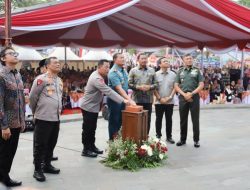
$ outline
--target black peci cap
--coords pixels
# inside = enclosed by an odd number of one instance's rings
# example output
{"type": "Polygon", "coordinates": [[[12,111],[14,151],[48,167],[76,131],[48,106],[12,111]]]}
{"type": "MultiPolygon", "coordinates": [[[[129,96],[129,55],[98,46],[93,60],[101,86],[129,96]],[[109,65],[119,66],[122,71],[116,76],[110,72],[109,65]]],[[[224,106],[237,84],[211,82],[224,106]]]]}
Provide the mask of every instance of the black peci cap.
{"type": "Polygon", "coordinates": [[[46,59],[42,59],[39,63],[39,66],[40,68],[47,65],[47,63],[46,59]]]}

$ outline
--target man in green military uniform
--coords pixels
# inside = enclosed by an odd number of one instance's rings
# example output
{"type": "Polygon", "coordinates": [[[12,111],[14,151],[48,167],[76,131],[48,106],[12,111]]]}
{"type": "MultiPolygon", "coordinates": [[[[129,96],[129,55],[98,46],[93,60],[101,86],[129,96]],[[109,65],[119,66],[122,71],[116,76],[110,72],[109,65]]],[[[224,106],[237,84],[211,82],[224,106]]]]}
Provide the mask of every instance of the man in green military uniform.
{"type": "Polygon", "coordinates": [[[175,145],[180,146],[186,144],[187,133],[188,119],[189,109],[191,113],[191,117],[193,125],[193,133],[194,147],[198,148],[199,146],[200,148],[199,139],[200,132],[199,127],[199,122],[200,102],[199,92],[203,89],[204,85],[203,81],[204,81],[203,77],[199,69],[193,66],[193,59],[191,55],[187,54],[183,56],[184,67],[180,68],[180,69],[177,74],[175,84],[175,90],[180,94],[179,99],[180,126],[181,130],[180,135],[180,141],[175,145]]]}

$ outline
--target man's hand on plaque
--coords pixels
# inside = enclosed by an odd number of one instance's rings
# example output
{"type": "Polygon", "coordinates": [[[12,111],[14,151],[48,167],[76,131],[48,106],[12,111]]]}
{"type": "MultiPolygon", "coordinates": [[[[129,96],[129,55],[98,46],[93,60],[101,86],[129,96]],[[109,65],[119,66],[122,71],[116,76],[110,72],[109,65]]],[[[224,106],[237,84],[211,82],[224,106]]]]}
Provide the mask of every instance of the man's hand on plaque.
{"type": "Polygon", "coordinates": [[[130,105],[135,106],[136,106],[136,103],[132,100],[129,101],[130,105]]]}
{"type": "Polygon", "coordinates": [[[129,106],[130,105],[130,101],[126,99],[124,99],[124,104],[125,102],[126,106],[129,106]]]}

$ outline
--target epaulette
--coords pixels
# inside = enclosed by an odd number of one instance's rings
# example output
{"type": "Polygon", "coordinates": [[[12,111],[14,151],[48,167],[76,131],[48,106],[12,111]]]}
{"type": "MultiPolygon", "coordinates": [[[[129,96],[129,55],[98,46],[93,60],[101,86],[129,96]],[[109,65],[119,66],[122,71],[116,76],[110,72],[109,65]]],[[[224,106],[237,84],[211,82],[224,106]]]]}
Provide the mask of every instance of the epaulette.
{"type": "Polygon", "coordinates": [[[193,66],[192,69],[195,69],[199,70],[199,68],[195,66],[193,66]]]}

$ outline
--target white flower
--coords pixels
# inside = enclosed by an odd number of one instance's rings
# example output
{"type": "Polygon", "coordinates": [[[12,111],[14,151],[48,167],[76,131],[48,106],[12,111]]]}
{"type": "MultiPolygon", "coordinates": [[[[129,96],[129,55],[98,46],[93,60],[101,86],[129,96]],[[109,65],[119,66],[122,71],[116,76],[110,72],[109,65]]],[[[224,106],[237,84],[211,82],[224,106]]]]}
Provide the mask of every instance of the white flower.
{"type": "Polygon", "coordinates": [[[154,137],[152,138],[151,136],[151,140],[155,143],[158,143],[160,140],[158,138],[154,137]]]}
{"type": "Polygon", "coordinates": [[[147,145],[142,145],[141,148],[142,149],[146,150],[148,155],[151,156],[153,155],[153,152],[151,147],[147,145]]]}
{"type": "Polygon", "coordinates": [[[143,145],[142,144],[141,149],[147,150],[148,148],[148,146],[147,145],[143,145]]]}
{"type": "Polygon", "coordinates": [[[160,142],[162,146],[166,147],[168,145],[163,141],[160,142]]]}
{"type": "Polygon", "coordinates": [[[162,155],[164,154],[159,154],[159,158],[162,160],[164,156],[162,155]]]}
{"type": "Polygon", "coordinates": [[[154,155],[153,154],[152,149],[150,146],[148,150],[147,148],[147,154],[150,156],[154,155]]]}

